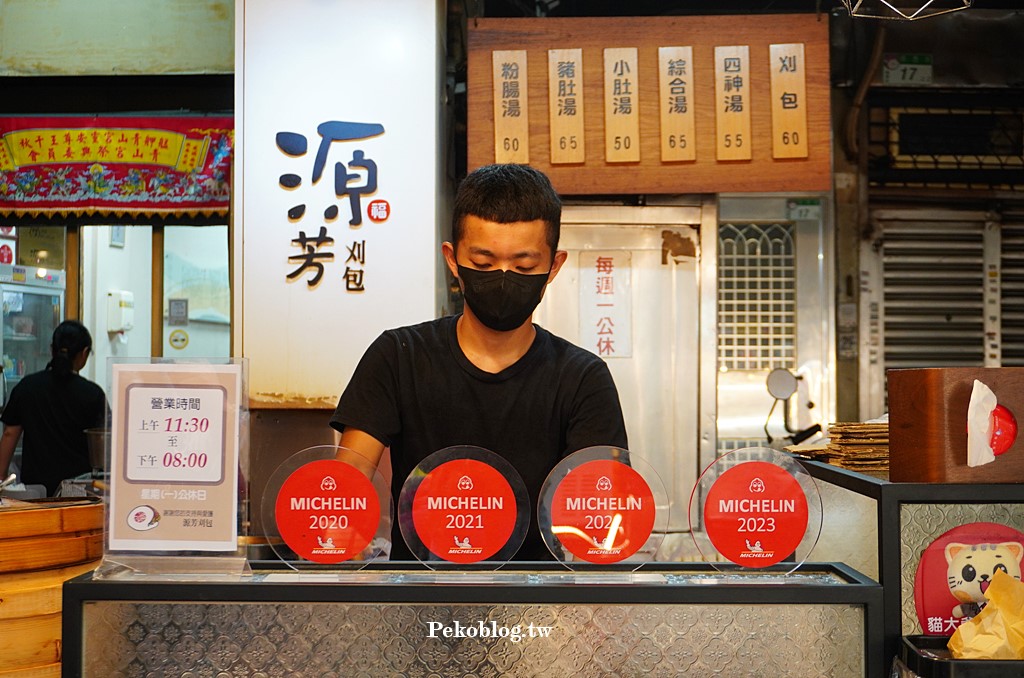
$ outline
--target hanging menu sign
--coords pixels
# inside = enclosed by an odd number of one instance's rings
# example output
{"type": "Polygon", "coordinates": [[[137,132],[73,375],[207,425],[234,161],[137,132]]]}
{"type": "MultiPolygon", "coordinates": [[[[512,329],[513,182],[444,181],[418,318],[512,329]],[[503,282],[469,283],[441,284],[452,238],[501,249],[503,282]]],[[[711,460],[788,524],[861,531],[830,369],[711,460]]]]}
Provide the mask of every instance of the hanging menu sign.
{"type": "Polygon", "coordinates": [[[716,46],[715,52],[716,118],[716,137],[717,159],[722,160],[751,160],[752,150],[749,68],[749,48],[745,46],[716,46]]]}
{"type": "Polygon", "coordinates": [[[468,26],[467,103],[467,169],[495,162],[495,144],[503,154],[506,138],[511,151],[517,141],[507,130],[500,70],[495,71],[494,55],[502,50],[524,50],[532,67],[531,83],[521,77],[518,91],[530,90],[529,102],[520,97],[519,105],[530,109],[531,165],[546,173],[559,193],[569,195],[664,194],[687,193],[829,191],[833,189],[829,23],[813,13],[786,14],[624,17],[532,18],[476,18],[468,26]],[[565,114],[575,109],[576,121],[565,114]]]}
{"type": "Polygon", "coordinates": [[[772,123],[772,158],[806,158],[808,154],[806,96],[804,69],[804,45],[800,43],[770,45],[770,68],[772,123]]]}
{"type": "Polygon", "coordinates": [[[693,100],[693,76],[692,47],[659,47],[658,56],[661,159],[665,162],[696,160],[696,144],[694,107],[693,100]]]}
{"type": "Polygon", "coordinates": [[[527,54],[525,50],[509,50],[507,51],[493,51],[492,56],[493,84],[494,154],[496,163],[513,163],[524,164],[529,163],[529,112],[527,90],[527,54]]]}
{"type": "Polygon", "coordinates": [[[583,58],[582,49],[548,50],[550,148],[552,164],[573,163],[585,162],[584,133],[583,58]]]}
{"type": "Polygon", "coordinates": [[[108,547],[112,550],[155,551],[235,551],[237,547],[238,471],[239,449],[239,399],[241,392],[241,365],[196,364],[114,364],[112,390],[111,468],[109,498],[110,513],[108,547]]]}
{"type": "Polygon", "coordinates": [[[610,163],[627,162],[638,162],[640,158],[639,116],[638,97],[638,50],[634,48],[606,48],[604,52],[605,150],[606,161],[610,163]]]}

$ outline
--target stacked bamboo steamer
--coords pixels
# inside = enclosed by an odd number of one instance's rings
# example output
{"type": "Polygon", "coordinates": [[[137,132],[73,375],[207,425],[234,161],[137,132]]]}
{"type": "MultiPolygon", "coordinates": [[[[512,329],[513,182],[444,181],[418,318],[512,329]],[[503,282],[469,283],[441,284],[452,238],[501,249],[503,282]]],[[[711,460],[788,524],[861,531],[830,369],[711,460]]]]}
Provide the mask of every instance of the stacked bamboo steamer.
{"type": "Polygon", "coordinates": [[[103,547],[103,504],[98,500],[77,498],[24,501],[4,499],[0,509],[0,678],[40,678],[60,675],[62,587],[64,581],[98,567],[103,547]]]}

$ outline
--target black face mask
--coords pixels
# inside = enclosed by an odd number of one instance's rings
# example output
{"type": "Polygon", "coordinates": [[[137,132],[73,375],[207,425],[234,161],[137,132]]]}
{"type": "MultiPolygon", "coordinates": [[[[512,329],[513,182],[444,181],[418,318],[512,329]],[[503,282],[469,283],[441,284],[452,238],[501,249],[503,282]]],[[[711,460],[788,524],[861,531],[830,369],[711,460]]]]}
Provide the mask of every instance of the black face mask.
{"type": "Polygon", "coordinates": [[[458,270],[463,286],[465,300],[476,317],[488,328],[498,331],[509,331],[520,327],[531,315],[539,303],[549,276],[549,272],[528,275],[510,271],[497,270],[485,271],[476,270],[459,265],[458,270]]]}

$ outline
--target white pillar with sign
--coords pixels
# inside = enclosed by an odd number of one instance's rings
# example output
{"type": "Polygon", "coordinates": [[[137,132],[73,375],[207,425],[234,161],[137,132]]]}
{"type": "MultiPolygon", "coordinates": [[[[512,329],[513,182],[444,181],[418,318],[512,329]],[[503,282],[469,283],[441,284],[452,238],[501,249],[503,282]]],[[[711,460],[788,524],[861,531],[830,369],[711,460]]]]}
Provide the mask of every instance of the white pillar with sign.
{"type": "Polygon", "coordinates": [[[251,359],[249,401],[252,408],[333,408],[365,348],[384,330],[436,318],[443,283],[439,244],[445,209],[443,120],[445,3],[419,0],[389,0],[386,12],[380,4],[343,0],[333,2],[236,0],[236,160],[234,182],[234,353],[251,359]]]}

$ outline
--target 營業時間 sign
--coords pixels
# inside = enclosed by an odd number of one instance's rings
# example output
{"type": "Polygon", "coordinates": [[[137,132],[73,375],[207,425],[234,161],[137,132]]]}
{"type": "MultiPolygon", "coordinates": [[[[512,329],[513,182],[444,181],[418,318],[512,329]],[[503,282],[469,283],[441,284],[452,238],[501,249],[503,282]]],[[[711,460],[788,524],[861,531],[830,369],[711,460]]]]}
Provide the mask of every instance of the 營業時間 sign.
{"type": "Polygon", "coordinates": [[[170,364],[115,364],[113,370],[108,549],[116,551],[233,551],[237,549],[238,515],[241,366],[237,364],[222,365],[170,364]]]}

